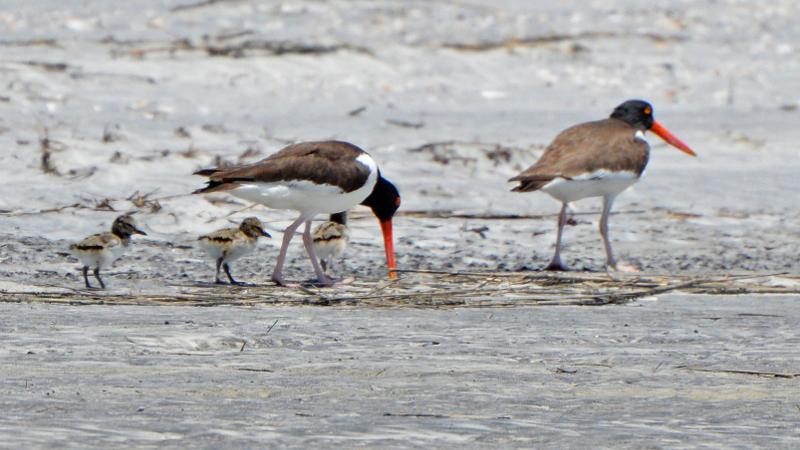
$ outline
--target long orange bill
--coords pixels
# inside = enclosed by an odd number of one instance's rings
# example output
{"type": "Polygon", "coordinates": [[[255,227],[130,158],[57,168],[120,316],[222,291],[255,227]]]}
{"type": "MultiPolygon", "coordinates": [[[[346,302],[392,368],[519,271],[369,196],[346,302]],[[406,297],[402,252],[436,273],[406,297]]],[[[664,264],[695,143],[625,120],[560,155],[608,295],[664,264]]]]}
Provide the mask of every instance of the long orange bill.
{"type": "Polygon", "coordinates": [[[392,225],[391,219],[385,221],[381,220],[380,223],[383,235],[387,264],[389,271],[389,277],[393,279],[397,279],[397,275],[394,269],[396,269],[396,264],[393,244],[392,225]]]}
{"type": "Polygon", "coordinates": [[[688,154],[692,156],[698,156],[691,148],[676,137],[657,121],[654,122],[650,130],[659,136],[664,140],[671,145],[688,154]]]}

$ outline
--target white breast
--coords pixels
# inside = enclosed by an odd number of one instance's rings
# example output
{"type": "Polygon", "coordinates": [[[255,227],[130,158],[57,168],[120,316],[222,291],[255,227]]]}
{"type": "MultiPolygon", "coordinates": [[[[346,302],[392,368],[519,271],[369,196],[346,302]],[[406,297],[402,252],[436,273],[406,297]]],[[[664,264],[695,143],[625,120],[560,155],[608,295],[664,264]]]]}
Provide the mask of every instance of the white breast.
{"type": "Polygon", "coordinates": [[[246,241],[237,242],[237,245],[231,247],[227,252],[225,256],[225,262],[231,262],[245,255],[251,253],[255,249],[256,245],[256,241],[246,241]]]}
{"type": "Polygon", "coordinates": [[[343,238],[334,239],[325,241],[317,241],[313,243],[314,249],[316,254],[319,259],[329,261],[337,258],[341,256],[346,248],[347,244],[347,240],[343,238]]]}

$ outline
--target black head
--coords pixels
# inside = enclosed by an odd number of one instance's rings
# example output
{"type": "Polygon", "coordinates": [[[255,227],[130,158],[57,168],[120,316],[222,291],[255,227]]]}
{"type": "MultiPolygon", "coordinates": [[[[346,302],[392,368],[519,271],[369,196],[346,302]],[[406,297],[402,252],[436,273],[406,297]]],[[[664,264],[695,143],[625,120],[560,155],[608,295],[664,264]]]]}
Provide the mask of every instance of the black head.
{"type": "Polygon", "coordinates": [[[245,235],[255,238],[262,236],[270,238],[272,236],[263,229],[263,225],[258,218],[254,217],[249,217],[244,219],[239,228],[245,235]]]}
{"type": "Polygon", "coordinates": [[[126,239],[135,234],[146,235],[145,232],[137,228],[133,218],[129,213],[116,218],[112,225],[111,229],[113,234],[121,238],[126,239]]]}
{"type": "Polygon", "coordinates": [[[649,130],[653,126],[654,120],[652,107],[648,102],[641,100],[628,100],[615,108],[615,109],[609,117],[620,120],[634,127],[643,131],[649,130]]]}
{"type": "Polygon", "coordinates": [[[347,221],[347,213],[346,211],[344,212],[337,213],[329,215],[329,221],[332,222],[344,225],[346,225],[347,221]]]}
{"type": "Polygon", "coordinates": [[[386,221],[391,220],[401,203],[399,192],[393,184],[384,178],[379,173],[377,182],[372,192],[361,204],[371,208],[376,217],[381,221],[386,221]]]}

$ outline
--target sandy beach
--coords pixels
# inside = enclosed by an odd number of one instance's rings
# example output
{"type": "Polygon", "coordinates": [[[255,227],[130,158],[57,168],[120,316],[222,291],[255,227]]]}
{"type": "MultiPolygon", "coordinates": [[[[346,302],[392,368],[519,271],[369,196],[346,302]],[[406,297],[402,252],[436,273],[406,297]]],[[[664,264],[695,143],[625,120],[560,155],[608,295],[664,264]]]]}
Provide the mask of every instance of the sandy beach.
{"type": "MultiPolygon", "coordinates": [[[[373,448],[435,447],[788,448],[800,446],[796,323],[800,312],[800,213],[797,196],[800,167],[800,46],[797,2],[635,2],[413,1],[219,1],[37,2],[10,0],[0,10],[0,291],[4,418],[0,418],[0,438],[11,447],[327,447],[335,444],[373,448]],[[268,285],[282,232],[296,213],[265,209],[225,195],[191,196],[204,182],[191,172],[220,164],[256,161],[295,141],[344,139],[370,151],[404,198],[394,225],[398,265],[403,271],[397,284],[387,282],[379,227],[369,211],[360,207],[351,213],[352,242],[334,274],[357,280],[348,288],[281,291],[268,285]],[[576,226],[567,226],[562,257],[579,272],[576,279],[537,277],[552,254],[559,203],[542,193],[513,194],[507,179],[533,163],[560,130],[577,123],[606,117],[617,104],[634,97],[651,101],[657,118],[700,154],[691,159],[650,135],[651,158],[644,178],[616,199],[610,233],[618,258],[641,269],[641,277],[605,278],[603,245],[597,231],[599,198],[574,203],[576,226]],[[241,290],[211,287],[214,266],[196,246],[197,236],[257,215],[275,237],[235,264],[236,277],[252,284],[241,290]],[[145,231],[106,275],[107,291],[85,291],[78,262],[67,253],[71,242],[106,229],[122,212],[133,212],[145,231]]],[[[286,277],[303,282],[314,274],[298,241],[288,253],[286,277]]]]}

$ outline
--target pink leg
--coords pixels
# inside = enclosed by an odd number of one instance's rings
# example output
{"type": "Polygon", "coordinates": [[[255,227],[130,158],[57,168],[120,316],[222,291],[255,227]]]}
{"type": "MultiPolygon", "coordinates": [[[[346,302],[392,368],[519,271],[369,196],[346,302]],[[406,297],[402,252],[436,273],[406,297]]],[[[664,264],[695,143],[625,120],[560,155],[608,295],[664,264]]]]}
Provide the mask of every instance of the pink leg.
{"type": "Polygon", "coordinates": [[[562,262],[560,256],[561,243],[564,225],[565,225],[568,205],[567,203],[563,203],[558,220],[558,225],[556,247],[554,255],[550,263],[544,270],[551,271],[567,271],[568,269],[562,262]]]}
{"type": "Polygon", "coordinates": [[[297,228],[306,220],[303,214],[298,219],[288,226],[284,231],[282,244],[271,279],[277,284],[284,287],[286,284],[283,279],[282,274],[282,269],[289,244],[297,228]]]}
{"type": "Polygon", "coordinates": [[[303,235],[303,239],[306,250],[317,276],[318,283],[322,285],[332,285],[333,281],[325,275],[320,266],[317,257],[313,248],[313,241],[311,233],[311,221],[307,220],[303,235]]]}
{"type": "Polygon", "coordinates": [[[615,197],[609,197],[607,196],[603,198],[603,209],[599,226],[607,257],[607,268],[613,270],[617,270],[617,263],[615,258],[614,258],[608,234],[608,217],[615,197]]]}

